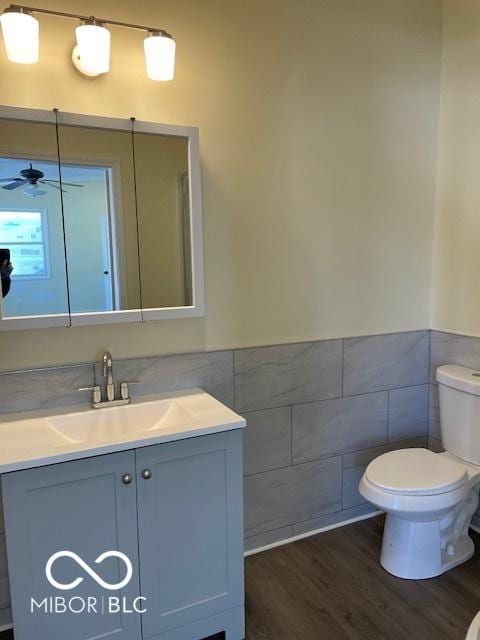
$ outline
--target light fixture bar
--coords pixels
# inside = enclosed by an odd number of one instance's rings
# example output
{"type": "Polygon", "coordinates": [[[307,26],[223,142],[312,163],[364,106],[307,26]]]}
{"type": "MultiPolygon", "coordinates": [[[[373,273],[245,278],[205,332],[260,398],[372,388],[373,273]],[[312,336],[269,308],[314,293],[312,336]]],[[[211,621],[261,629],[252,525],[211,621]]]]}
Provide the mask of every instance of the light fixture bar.
{"type": "Polygon", "coordinates": [[[46,9],[26,6],[24,5],[11,4],[7,9],[33,13],[41,13],[43,14],[84,21],[89,21],[93,20],[97,22],[130,29],[158,33],[164,37],[173,38],[166,30],[154,27],[145,26],[102,18],[95,16],[89,16],[46,9]]]}
{"type": "Polygon", "coordinates": [[[93,16],[15,4],[11,4],[0,16],[0,21],[8,59],[14,62],[28,64],[38,62],[39,58],[38,20],[32,15],[37,13],[79,21],[80,23],[75,30],[77,43],[72,54],[72,61],[77,70],[83,75],[90,78],[97,77],[108,72],[110,67],[110,33],[106,25],[145,32],[144,50],[147,75],[150,79],[158,81],[173,81],[175,69],[175,42],[172,36],[164,29],[93,16]]]}

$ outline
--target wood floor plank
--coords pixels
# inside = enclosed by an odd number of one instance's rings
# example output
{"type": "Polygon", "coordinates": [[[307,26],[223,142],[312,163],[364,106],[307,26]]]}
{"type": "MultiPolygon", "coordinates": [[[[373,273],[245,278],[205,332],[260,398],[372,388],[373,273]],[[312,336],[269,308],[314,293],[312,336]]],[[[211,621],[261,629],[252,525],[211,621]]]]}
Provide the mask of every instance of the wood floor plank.
{"type": "Polygon", "coordinates": [[[379,559],[383,530],[383,518],[375,518],[325,533],[246,558],[247,640],[407,640],[464,640],[469,624],[480,608],[480,535],[471,534],[479,551],[470,561],[437,578],[419,581],[402,580],[389,575],[380,565],[379,559]]]}

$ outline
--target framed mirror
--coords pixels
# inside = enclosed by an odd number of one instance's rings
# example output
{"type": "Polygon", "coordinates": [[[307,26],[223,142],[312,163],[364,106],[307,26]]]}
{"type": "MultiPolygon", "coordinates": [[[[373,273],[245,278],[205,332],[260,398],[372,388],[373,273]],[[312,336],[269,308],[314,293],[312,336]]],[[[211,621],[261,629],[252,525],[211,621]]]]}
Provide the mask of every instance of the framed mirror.
{"type": "Polygon", "coordinates": [[[202,201],[198,133],[197,128],[101,117],[0,107],[0,254],[2,269],[1,329],[108,323],[204,315],[202,201]]]}

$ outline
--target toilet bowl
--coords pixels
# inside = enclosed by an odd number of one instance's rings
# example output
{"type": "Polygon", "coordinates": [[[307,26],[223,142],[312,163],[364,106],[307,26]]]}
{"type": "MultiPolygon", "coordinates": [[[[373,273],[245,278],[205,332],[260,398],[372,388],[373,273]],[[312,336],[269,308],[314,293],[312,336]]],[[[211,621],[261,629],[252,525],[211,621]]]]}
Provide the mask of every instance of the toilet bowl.
{"type": "Polygon", "coordinates": [[[471,624],[467,633],[466,640],[480,640],[480,611],[473,620],[471,624]]]}
{"type": "Polygon", "coordinates": [[[478,506],[478,483],[480,479],[480,467],[466,464],[447,453],[436,454],[426,449],[405,449],[381,455],[368,466],[360,483],[360,492],[365,498],[387,514],[384,532],[380,562],[385,569],[397,577],[418,579],[434,577],[463,562],[473,555],[474,549],[473,543],[467,533],[472,516],[478,506]]]}
{"type": "Polygon", "coordinates": [[[471,519],[477,508],[480,482],[480,378],[474,370],[447,364],[436,371],[439,385],[442,440],[447,451],[443,453],[434,453],[426,449],[402,449],[381,455],[369,464],[360,482],[359,489],[362,496],[387,514],[383,538],[380,562],[385,569],[395,576],[408,579],[422,579],[437,576],[470,558],[474,552],[474,545],[468,534],[471,519]]]}

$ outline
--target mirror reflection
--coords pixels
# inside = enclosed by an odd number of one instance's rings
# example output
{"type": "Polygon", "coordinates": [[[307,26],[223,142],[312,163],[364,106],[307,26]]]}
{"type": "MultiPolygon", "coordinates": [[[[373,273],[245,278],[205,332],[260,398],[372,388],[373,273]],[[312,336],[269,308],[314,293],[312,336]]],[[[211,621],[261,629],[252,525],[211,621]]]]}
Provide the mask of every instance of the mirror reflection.
{"type": "Polygon", "coordinates": [[[65,184],[63,197],[71,313],[107,312],[141,308],[134,172],[131,132],[59,124],[59,143],[62,184],[65,184]],[[70,183],[80,184],[82,189],[69,187],[70,183]]]}
{"type": "MultiPolygon", "coordinates": [[[[196,315],[203,312],[201,250],[192,251],[194,242],[201,248],[200,192],[192,199],[191,188],[190,143],[193,135],[196,161],[194,165],[195,184],[199,185],[197,132],[190,128],[74,115],[45,113],[52,122],[17,120],[8,115],[0,120],[0,235],[1,317],[5,319],[55,317],[58,325],[114,321],[114,317],[129,320],[154,319],[167,316],[163,312],[196,315]],[[193,237],[192,202],[196,214],[195,233],[193,237]]],[[[54,326],[45,322],[40,326],[54,326]]]]}
{"type": "Polygon", "coordinates": [[[0,264],[2,280],[2,317],[17,317],[68,314],[68,306],[60,181],[58,163],[55,124],[23,122],[0,119],[0,264]]]}
{"type": "Polygon", "coordinates": [[[162,135],[149,133],[134,133],[140,260],[140,270],[143,308],[178,307],[192,305],[192,276],[190,222],[190,206],[188,164],[188,139],[183,137],[162,135]]]}

